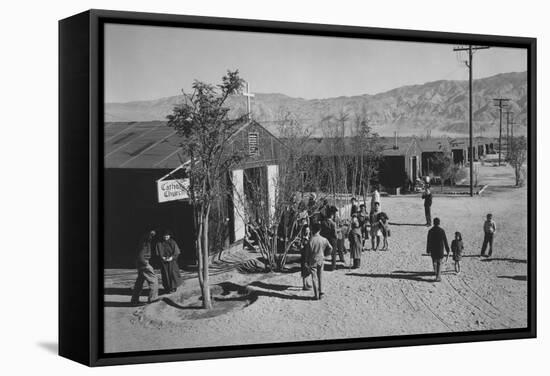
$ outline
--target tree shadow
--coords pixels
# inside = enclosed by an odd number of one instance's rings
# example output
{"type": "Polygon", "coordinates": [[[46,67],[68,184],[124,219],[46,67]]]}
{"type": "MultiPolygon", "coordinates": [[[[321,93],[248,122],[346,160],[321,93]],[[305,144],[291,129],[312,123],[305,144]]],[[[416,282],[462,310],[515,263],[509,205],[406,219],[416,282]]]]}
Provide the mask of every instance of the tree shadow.
{"type": "MultiPolygon", "coordinates": [[[[132,296],[133,292],[133,289],[128,287],[124,288],[125,287],[110,287],[102,289],[105,296],[108,295],[113,295],[132,296]]],[[[149,288],[145,288],[140,292],[140,296],[148,296],[149,294],[150,289],[149,288]]],[[[168,294],[171,292],[162,288],[159,288],[159,294],[168,294]]]]}
{"type": "Polygon", "coordinates": [[[239,285],[235,283],[231,282],[222,282],[216,285],[222,287],[222,291],[220,295],[225,296],[229,295],[233,293],[236,293],[240,295],[244,295],[248,293],[249,292],[246,286],[239,285]]]}
{"type": "Polygon", "coordinates": [[[483,262],[504,261],[503,262],[517,263],[526,264],[527,262],[527,260],[518,259],[510,258],[487,258],[480,260],[483,262]]]}
{"type": "Polygon", "coordinates": [[[434,272],[425,272],[403,271],[396,271],[389,274],[363,273],[355,273],[357,272],[348,273],[345,275],[373,278],[384,278],[391,279],[410,280],[422,282],[433,282],[434,276],[434,272]]]}
{"type": "Polygon", "coordinates": [[[509,279],[519,281],[527,281],[527,276],[523,275],[517,275],[515,276],[498,276],[498,278],[505,279],[509,279]]]}
{"type": "Polygon", "coordinates": [[[247,286],[240,285],[230,282],[225,282],[217,284],[223,288],[222,296],[227,296],[237,294],[237,296],[231,296],[226,298],[214,297],[214,301],[248,301],[250,304],[256,301],[260,296],[291,300],[314,300],[313,296],[310,297],[297,295],[289,295],[280,293],[279,291],[284,291],[294,286],[264,283],[257,281],[247,286]],[[250,287],[262,288],[262,290],[258,290],[250,287]]]}
{"type": "Polygon", "coordinates": [[[200,306],[183,306],[173,301],[172,299],[168,298],[162,298],[161,300],[168,305],[174,308],[185,310],[189,310],[202,309],[202,307],[200,306]]]}
{"type": "MultiPolygon", "coordinates": [[[[128,287],[124,288],[125,287],[110,287],[108,288],[104,288],[103,293],[104,291],[104,295],[117,295],[128,296],[132,296],[133,292],[132,288],[128,287]]],[[[149,292],[148,288],[141,290],[140,296],[148,296],[149,292]]]]}
{"type": "Polygon", "coordinates": [[[117,301],[104,301],[103,306],[105,308],[133,308],[143,306],[147,304],[148,303],[143,302],[137,303],[133,303],[129,301],[125,302],[117,301]]]}
{"type": "Polygon", "coordinates": [[[258,287],[264,289],[278,291],[284,291],[294,286],[286,285],[279,285],[257,281],[250,284],[249,285],[249,286],[258,287]]]}

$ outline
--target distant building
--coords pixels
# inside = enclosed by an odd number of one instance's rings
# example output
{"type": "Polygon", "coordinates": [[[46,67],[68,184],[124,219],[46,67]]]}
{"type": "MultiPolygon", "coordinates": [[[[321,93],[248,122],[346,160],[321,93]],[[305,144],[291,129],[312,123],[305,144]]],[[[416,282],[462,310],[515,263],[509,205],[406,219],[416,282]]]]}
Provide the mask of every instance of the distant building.
{"type": "MultiPolygon", "coordinates": [[[[374,183],[380,184],[383,190],[392,193],[405,189],[409,189],[420,176],[421,166],[421,156],[419,146],[416,137],[379,137],[376,145],[379,149],[381,157],[378,174],[374,183]]],[[[322,159],[337,156],[357,157],[357,149],[354,145],[354,138],[348,137],[338,139],[325,137],[326,138],[309,138],[304,146],[304,152],[312,158],[322,159]]],[[[348,187],[352,187],[352,171],[347,171],[348,179],[348,187]]],[[[320,186],[329,183],[320,181],[320,186]]]]}
{"type": "MultiPolygon", "coordinates": [[[[453,162],[460,165],[464,165],[469,162],[470,153],[468,152],[469,138],[467,137],[460,138],[453,138],[448,140],[451,146],[453,157],[453,162]]],[[[473,147],[474,153],[473,157],[474,161],[477,161],[488,154],[492,154],[495,153],[495,140],[487,137],[475,137],[473,140],[473,147]]]]}
{"type": "Polygon", "coordinates": [[[421,150],[422,160],[422,176],[438,175],[432,170],[431,161],[439,155],[443,155],[452,156],[454,162],[455,156],[452,152],[451,145],[447,137],[437,138],[433,138],[429,137],[431,138],[417,139],[421,150]]]}
{"type": "Polygon", "coordinates": [[[421,149],[417,139],[414,137],[403,137],[401,138],[396,137],[392,138],[381,138],[380,141],[382,145],[382,154],[383,158],[380,166],[379,177],[379,181],[383,188],[391,193],[394,193],[402,189],[410,189],[416,180],[420,176],[422,168],[421,149]]]}

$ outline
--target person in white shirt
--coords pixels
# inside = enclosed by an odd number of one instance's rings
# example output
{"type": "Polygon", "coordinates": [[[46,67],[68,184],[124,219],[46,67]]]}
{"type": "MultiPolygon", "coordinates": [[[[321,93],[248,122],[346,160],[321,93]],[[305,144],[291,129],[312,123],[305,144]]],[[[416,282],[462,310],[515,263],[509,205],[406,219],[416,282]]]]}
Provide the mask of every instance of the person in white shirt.
{"type": "Polygon", "coordinates": [[[379,190],[378,186],[374,186],[374,190],[371,195],[371,211],[375,209],[375,204],[378,203],[379,205],[380,210],[381,208],[381,203],[379,190]]]}

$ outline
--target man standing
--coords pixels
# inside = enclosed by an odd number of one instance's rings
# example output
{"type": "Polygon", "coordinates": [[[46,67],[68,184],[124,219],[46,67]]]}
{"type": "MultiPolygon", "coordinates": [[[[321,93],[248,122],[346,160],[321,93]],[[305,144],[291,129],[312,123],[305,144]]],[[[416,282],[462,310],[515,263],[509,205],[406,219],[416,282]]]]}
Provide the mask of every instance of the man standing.
{"type": "Polygon", "coordinates": [[[432,194],[429,188],[429,186],[426,186],[426,188],[422,196],[422,199],[424,199],[424,203],[426,222],[426,226],[430,226],[432,225],[431,214],[432,198],[432,194]]]}
{"type": "Polygon", "coordinates": [[[428,231],[426,251],[431,256],[434,270],[435,277],[435,281],[440,283],[441,279],[441,262],[444,256],[444,251],[446,251],[448,257],[450,251],[445,231],[440,227],[440,218],[434,218],[434,226],[428,231]]]}
{"type": "Polygon", "coordinates": [[[150,290],[148,298],[148,304],[156,300],[158,296],[158,280],[154,270],[150,263],[150,261],[152,254],[153,243],[156,233],[153,229],[145,236],[140,243],[136,262],[137,266],[137,278],[133,290],[131,301],[132,304],[138,304],[144,281],[147,281],[150,290]]]}
{"type": "Polygon", "coordinates": [[[484,231],[484,238],[482,247],[481,252],[481,256],[492,257],[493,247],[493,243],[494,235],[496,231],[496,224],[493,218],[492,214],[487,214],[486,220],[483,227],[484,231]],[[489,244],[489,250],[487,256],[485,254],[486,249],[489,244]]]}
{"type": "MultiPolygon", "coordinates": [[[[360,210],[357,216],[361,230],[362,234],[363,243],[369,238],[368,233],[368,226],[370,223],[370,217],[369,213],[367,213],[365,204],[361,204],[360,206],[360,210]]],[[[366,244],[361,245],[363,249],[367,248],[366,244]]]]}
{"type": "Polygon", "coordinates": [[[381,208],[381,203],[380,194],[378,188],[378,186],[374,186],[374,191],[372,192],[371,199],[371,211],[375,209],[375,204],[377,203],[379,204],[379,208],[381,208]]]}
{"type": "Polygon", "coordinates": [[[352,197],[351,200],[351,207],[350,218],[354,216],[354,214],[358,214],[360,210],[359,206],[358,205],[357,199],[354,197],[352,197]]]}
{"type": "Polygon", "coordinates": [[[322,203],[322,204],[319,209],[320,219],[322,221],[323,221],[329,217],[329,213],[330,209],[329,203],[327,198],[323,198],[322,203]]]}
{"type": "Polygon", "coordinates": [[[326,237],[330,244],[332,248],[331,257],[332,257],[331,264],[331,269],[332,271],[336,270],[336,255],[338,252],[341,263],[345,263],[343,253],[337,246],[338,234],[337,228],[335,220],[335,210],[331,209],[328,213],[328,218],[324,222],[325,231],[326,235],[322,234],[322,236],[326,237]]]}
{"type": "Polygon", "coordinates": [[[324,263],[324,256],[325,252],[329,254],[332,252],[332,247],[327,239],[320,235],[320,226],[315,223],[312,226],[313,237],[311,237],[309,250],[310,254],[308,258],[311,272],[315,299],[320,300],[324,294],[322,292],[322,275],[324,263]]]}

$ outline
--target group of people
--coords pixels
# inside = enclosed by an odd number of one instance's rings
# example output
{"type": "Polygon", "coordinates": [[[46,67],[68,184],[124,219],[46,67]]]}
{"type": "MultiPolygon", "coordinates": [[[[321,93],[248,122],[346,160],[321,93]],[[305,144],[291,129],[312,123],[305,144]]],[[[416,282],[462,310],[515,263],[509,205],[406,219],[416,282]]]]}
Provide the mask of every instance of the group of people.
{"type": "MultiPolygon", "coordinates": [[[[349,248],[351,268],[359,268],[361,264],[361,255],[363,251],[368,250],[366,240],[371,239],[371,250],[377,250],[383,238],[382,250],[388,250],[388,239],[390,232],[388,215],[382,211],[379,192],[376,188],[372,195],[370,212],[367,213],[365,204],[358,205],[357,199],[351,198],[351,204],[350,221],[334,219],[338,209],[328,206],[326,199],[317,213],[308,213],[305,209],[299,218],[302,222],[302,236],[298,239],[299,247],[301,251],[301,275],[304,290],[311,290],[307,279],[312,276],[314,295],[317,300],[323,296],[322,287],[322,275],[325,256],[331,255],[332,267],[328,270],[336,270],[336,255],[345,266],[344,252],[346,254],[345,240],[349,239],[349,248]]],[[[456,231],[450,247],[445,232],[441,226],[440,218],[433,218],[433,226],[428,232],[425,252],[431,256],[434,272],[434,281],[441,282],[441,266],[444,258],[452,254],[455,270],[457,274],[461,272],[460,264],[464,250],[464,244],[461,232],[456,231]]],[[[491,257],[493,250],[493,240],[497,229],[492,214],[488,214],[483,225],[484,237],[481,253],[481,257],[491,257]]],[[[428,186],[422,196],[425,206],[426,226],[432,226],[431,209],[433,197],[428,186]]]]}
{"type": "MultiPolygon", "coordinates": [[[[435,281],[441,281],[441,263],[446,254],[446,259],[448,259],[450,253],[452,253],[456,274],[461,272],[460,263],[464,248],[461,232],[457,231],[449,247],[445,231],[440,226],[441,222],[439,218],[434,218],[433,222],[433,226],[428,233],[426,252],[431,255],[435,277],[435,281]]],[[[483,257],[491,257],[493,250],[493,241],[496,230],[496,224],[493,218],[492,214],[487,214],[486,219],[483,225],[484,238],[480,256],[483,257]],[[488,253],[486,253],[488,247],[488,253]]],[[[422,195],[425,210],[426,226],[432,226],[431,209],[433,201],[433,196],[427,184],[422,195]]]]}
{"type": "MultiPolygon", "coordinates": [[[[370,212],[367,212],[365,204],[358,205],[357,198],[351,198],[350,219],[337,218],[338,208],[330,205],[327,199],[322,199],[320,207],[316,201],[316,197],[312,195],[307,204],[300,202],[294,227],[298,232],[292,245],[301,255],[301,275],[304,290],[314,290],[314,299],[321,299],[323,295],[322,285],[325,256],[331,256],[331,271],[336,270],[337,257],[345,267],[346,240],[349,240],[350,268],[356,269],[361,266],[361,254],[368,250],[377,251],[382,240],[381,250],[388,250],[388,239],[391,234],[388,215],[382,211],[379,191],[376,187],[371,195],[370,212]],[[309,285],[308,280],[311,275],[313,286],[309,285]],[[371,248],[367,247],[370,238],[371,248]]],[[[137,278],[134,286],[131,302],[137,304],[145,281],[149,284],[148,303],[158,299],[158,279],[152,264],[160,266],[163,288],[166,293],[175,292],[180,282],[179,267],[177,261],[180,250],[169,230],[164,230],[158,240],[156,230],[151,230],[141,239],[137,260],[137,278]]],[[[446,234],[439,218],[433,218],[433,227],[427,233],[426,253],[431,256],[436,282],[441,281],[441,263],[452,252],[456,272],[460,274],[460,263],[464,249],[464,245],[461,233],[457,231],[449,247],[446,234]]],[[[488,214],[483,226],[484,235],[481,256],[491,257],[493,250],[493,243],[496,227],[492,214],[488,214]]],[[[431,209],[433,198],[428,186],[423,193],[426,221],[426,226],[432,226],[431,209]]],[[[259,232],[254,231],[257,237],[259,232]]]]}
{"type": "Polygon", "coordinates": [[[346,240],[349,240],[350,268],[356,269],[360,267],[362,252],[368,250],[377,251],[382,240],[382,250],[388,250],[388,239],[390,235],[389,218],[387,214],[381,211],[380,193],[375,187],[371,199],[370,212],[367,212],[365,204],[358,205],[358,201],[355,197],[351,199],[350,219],[337,218],[338,209],[334,206],[329,205],[328,200],[323,198],[322,204],[316,209],[315,202],[315,196],[311,195],[308,204],[300,203],[297,218],[297,224],[300,230],[300,235],[296,238],[295,247],[301,252],[301,274],[304,290],[310,290],[312,286],[308,285],[308,279],[311,275],[315,299],[322,299],[322,277],[324,256],[331,256],[331,266],[330,271],[336,270],[337,258],[345,266],[344,254],[346,250],[346,240]],[[371,248],[368,248],[368,239],[371,239],[371,248]]]}
{"type": "MultiPolygon", "coordinates": [[[[440,226],[441,222],[439,218],[435,217],[433,221],[433,226],[428,232],[426,249],[426,253],[431,256],[433,265],[436,283],[441,281],[441,264],[444,258],[447,260],[451,252],[455,264],[455,269],[456,273],[460,273],[460,263],[464,250],[464,246],[461,233],[457,231],[450,247],[449,247],[445,231],[440,226]]],[[[493,252],[493,241],[496,230],[496,224],[493,217],[489,212],[483,225],[484,238],[480,256],[485,257],[491,257],[493,252]],[[486,253],[488,246],[488,253],[486,253]]]]}
{"type": "Polygon", "coordinates": [[[179,248],[170,231],[166,230],[162,231],[162,235],[161,239],[157,239],[157,231],[151,229],[139,242],[138,253],[136,262],[137,270],[137,278],[135,282],[131,299],[131,303],[138,304],[144,282],[147,282],[149,288],[148,303],[152,302],[158,299],[158,279],[153,265],[158,265],[160,269],[163,288],[166,293],[175,292],[180,282],[180,275],[178,261],[178,257],[181,253],[179,248]]]}

